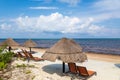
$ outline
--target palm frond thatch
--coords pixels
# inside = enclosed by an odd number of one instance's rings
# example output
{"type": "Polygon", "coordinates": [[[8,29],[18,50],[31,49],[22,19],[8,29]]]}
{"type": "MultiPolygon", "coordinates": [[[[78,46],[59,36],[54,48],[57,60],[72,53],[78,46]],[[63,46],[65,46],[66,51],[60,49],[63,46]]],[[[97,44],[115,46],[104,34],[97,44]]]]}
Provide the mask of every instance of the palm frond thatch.
{"type": "Polygon", "coordinates": [[[82,54],[82,49],[79,44],[78,44],[72,40],[71,39],[63,38],[60,40],[45,52],[42,57],[44,58],[42,59],[50,60],[51,61],[55,61],[57,59],[63,60],[62,61],[67,63],[70,62],[85,62],[83,61],[87,60],[87,56],[83,53],[82,54]]]}
{"type": "Polygon", "coordinates": [[[0,43],[1,46],[7,45],[8,46],[19,46],[19,43],[18,43],[11,38],[9,38],[4,41],[0,43]]]}
{"type": "Polygon", "coordinates": [[[28,47],[36,47],[37,45],[34,41],[30,40],[27,40],[23,45],[23,46],[28,47]]]}

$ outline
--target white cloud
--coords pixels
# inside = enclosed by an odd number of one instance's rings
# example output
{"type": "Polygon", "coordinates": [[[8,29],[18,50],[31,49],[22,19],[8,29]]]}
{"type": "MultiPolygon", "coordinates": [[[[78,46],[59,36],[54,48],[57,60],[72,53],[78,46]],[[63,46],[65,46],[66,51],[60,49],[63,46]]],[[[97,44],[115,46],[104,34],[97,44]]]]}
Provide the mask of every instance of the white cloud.
{"type": "Polygon", "coordinates": [[[99,1],[94,3],[93,6],[94,9],[92,10],[95,10],[95,15],[93,16],[96,20],[97,21],[101,21],[108,20],[114,18],[120,18],[120,14],[119,16],[120,12],[120,3],[119,5],[120,1],[120,0],[113,0],[115,1],[111,0],[99,0],[99,1]]]}
{"type": "Polygon", "coordinates": [[[58,9],[58,7],[50,7],[40,6],[38,7],[29,7],[29,9],[33,9],[40,10],[38,9],[42,10],[40,9],[44,10],[47,10],[58,9]]]}
{"type": "Polygon", "coordinates": [[[0,19],[0,22],[4,22],[6,20],[4,19],[0,19]]]}
{"type": "Polygon", "coordinates": [[[117,13],[120,13],[120,12],[116,13],[118,12],[113,12],[109,13],[105,12],[107,13],[100,13],[93,16],[93,17],[95,20],[95,22],[99,22],[112,19],[119,19],[120,17],[120,15],[117,13]]]}
{"type": "Polygon", "coordinates": [[[60,2],[67,3],[71,6],[75,6],[82,0],[59,0],[60,2]]]}
{"type": "Polygon", "coordinates": [[[83,21],[76,17],[63,16],[62,14],[58,13],[52,13],[52,14],[47,16],[41,15],[38,17],[29,17],[27,16],[23,17],[19,17],[16,19],[16,23],[20,30],[24,31],[35,32],[42,32],[46,31],[51,32],[69,33],[84,33],[95,34],[100,31],[102,30],[100,29],[104,28],[93,24],[94,19],[93,18],[89,18],[84,21],[83,21]]]}
{"type": "Polygon", "coordinates": [[[120,0],[113,0],[115,1],[111,0],[101,0],[99,1],[94,4],[94,7],[99,8],[99,10],[103,11],[105,10],[109,11],[108,10],[112,11],[110,10],[118,10],[116,11],[120,10],[120,0]]]}
{"type": "Polygon", "coordinates": [[[9,24],[4,23],[0,25],[0,29],[4,31],[5,30],[10,30],[11,29],[11,25],[9,24]]]}
{"type": "Polygon", "coordinates": [[[98,35],[106,38],[108,37],[109,38],[113,37],[111,38],[120,38],[120,34],[119,36],[120,32],[120,29],[114,28],[106,28],[102,29],[102,32],[95,35],[99,36],[98,35]]]}
{"type": "Polygon", "coordinates": [[[16,34],[27,33],[27,34],[30,33],[36,33],[41,34],[45,32],[53,33],[56,32],[61,33],[66,35],[67,34],[85,34],[95,36],[110,36],[114,35],[118,36],[120,35],[117,35],[120,31],[116,29],[105,28],[104,26],[101,26],[94,24],[95,19],[91,17],[89,18],[84,19],[84,20],[77,17],[73,17],[65,16],[59,13],[53,13],[47,16],[43,15],[41,15],[37,17],[28,17],[30,16],[19,17],[13,20],[12,18],[12,21],[14,21],[10,23],[6,23],[0,24],[0,30],[1,30],[6,33],[13,32],[16,34]],[[110,33],[112,34],[109,34],[110,33]]]}
{"type": "Polygon", "coordinates": [[[79,22],[76,26],[75,24],[74,27],[71,27],[67,29],[64,31],[62,32],[65,33],[79,33],[77,34],[81,33],[80,34],[86,33],[85,34],[97,35],[97,34],[102,32],[103,29],[106,29],[102,26],[99,26],[92,23],[94,23],[94,19],[93,18],[89,18],[85,20],[80,23],[79,22]]]}

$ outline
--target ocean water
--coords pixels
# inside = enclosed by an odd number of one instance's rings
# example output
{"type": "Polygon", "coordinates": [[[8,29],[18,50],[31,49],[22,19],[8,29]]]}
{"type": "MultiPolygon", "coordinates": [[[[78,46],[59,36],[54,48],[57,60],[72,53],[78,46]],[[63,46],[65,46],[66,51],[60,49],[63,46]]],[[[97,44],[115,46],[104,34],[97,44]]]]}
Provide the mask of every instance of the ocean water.
{"type": "MultiPolygon", "coordinates": [[[[114,39],[116,38],[112,39],[74,39],[74,41],[78,43],[82,47],[84,52],[94,52],[106,54],[111,54],[120,55],[120,39],[114,39]]],[[[55,44],[59,39],[31,39],[37,43],[37,47],[46,48],[48,48],[55,44]]],[[[15,41],[22,45],[26,40],[29,40],[27,39],[14,39],[15,41]]],[[[4,41],[6,39],[0,39],[0,42],[4,41]]]]}

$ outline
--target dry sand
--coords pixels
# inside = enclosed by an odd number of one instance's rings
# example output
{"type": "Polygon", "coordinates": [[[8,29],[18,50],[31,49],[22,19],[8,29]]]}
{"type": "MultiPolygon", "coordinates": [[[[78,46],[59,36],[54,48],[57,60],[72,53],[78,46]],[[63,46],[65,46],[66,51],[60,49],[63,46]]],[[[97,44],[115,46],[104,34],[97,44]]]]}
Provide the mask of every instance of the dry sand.
{"type": "MultiPolygon", "coordinates": [[[[81,65],[86,67],[88,69],[93,70],[97,72],[97,76],[93,76],[88,79],[89,80],[120,80],[120,56],[100,54],[90,53],[86,53],[88,57],[88,61],[83,63],[77,63],[77,65],[81,65]]],[[[35,65],[36,68],[29,68],[31,71],[32,73],[30,74],[34,77],[33,80],[70,80],[74,77],[74,80],[80,80],[76,78],[74,76],[68,75],[66,75],[66,76],[62,74],[62,61],[56,60],[56,62],[54,62],[46,61],[48,60],[36,62],[31,60],[29,63],[29,65],[35,65]]],[[[33,56],[42,57],[40,56],[44,53],[46,49],[36,49],[32,48],[32,50],[38,52],[32,55],[35,55],[33,56]]],[[[19,60],[15,60],[13,63],[13,65],[20,64],[25,63],[23,64],[28,64],[28,62],[26,61],[19,60]]],[[[18,80],[17,78],[15,79],[13,75],[13,77],[9,80],[18,80]]],[[[32,79],[24,79],[26,78],[20,79],[19,77],[19,80],[30,80],[32,79]]],[[[26,49],[29,50],[29,48],[25,48],[21,47],[22,49],[26,49]]],[[[66,71],[68,71],[67,64],[66,65],[66,71]]],[[[14,76],[14,72],[13,74],[14,76]]]]}

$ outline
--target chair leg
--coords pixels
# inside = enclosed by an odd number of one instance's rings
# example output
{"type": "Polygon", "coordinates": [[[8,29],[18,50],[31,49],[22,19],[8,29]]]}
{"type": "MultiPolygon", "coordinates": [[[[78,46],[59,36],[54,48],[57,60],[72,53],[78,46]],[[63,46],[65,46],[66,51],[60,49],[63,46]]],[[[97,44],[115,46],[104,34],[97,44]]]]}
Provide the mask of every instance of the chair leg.
{"type": "Polygon", "coordinates": [[[97,76],[97,72],[95,72],[95,76],[97,76]]]}

